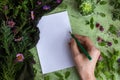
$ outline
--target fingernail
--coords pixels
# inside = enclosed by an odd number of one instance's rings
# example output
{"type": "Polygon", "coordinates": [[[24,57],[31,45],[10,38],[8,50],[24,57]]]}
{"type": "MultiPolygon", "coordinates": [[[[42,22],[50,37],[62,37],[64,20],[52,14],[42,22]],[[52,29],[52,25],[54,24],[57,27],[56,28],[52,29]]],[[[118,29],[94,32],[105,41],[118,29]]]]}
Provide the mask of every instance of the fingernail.
{"type": "Polygon", "coordinates": [[[72,43],[72,39],[71,37],[68,43],[70,45],[72,43]]]}
{"type": "Polygon", "coordinates": [[[70,45],[71,45],[71,40],[67,43],[70,45]]]}
{"type": "Polygon", "coordinates": [[[74,40],[73,41],[72,37],[68,43],[69,45],[73,44],[74,40]]]}
{"type": "Polygon", "coordinates": [[[71,38],[71,42],[74,42],[74,40],[75,39],[71,38]]]}

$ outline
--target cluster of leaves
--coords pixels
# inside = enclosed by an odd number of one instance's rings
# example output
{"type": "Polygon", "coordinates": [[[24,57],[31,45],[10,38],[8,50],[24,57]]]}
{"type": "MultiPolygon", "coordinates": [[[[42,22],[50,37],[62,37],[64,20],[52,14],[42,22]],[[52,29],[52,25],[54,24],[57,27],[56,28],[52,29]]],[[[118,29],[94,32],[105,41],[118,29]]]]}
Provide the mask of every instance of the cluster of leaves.
{"type": "Polygon", "coordinates": [[[94,29],[94,18],[92,17],[91,16],[90,21],[86,20],[86,25],[90,25],[90,28],[93,29],[94,29]]]}
{"type": "MultiPolygon", "coordinates": [[[[63,74],[59,72],[56,72],[54,73],[57,78],[56,80],[68,80],[68,79],[70,75],[70,71],[67,71],[63,74]]],[[[44,80],[51,80],[49,75],[45,75],[44,80]]]]}
{"type": "MultiPolygon", "coordinates": [[[[119,37],[118,29],[113,25],[111,24],[108,30],[108,32],[109,32],[114,35],[118,37],[119,37]]],[[[116,44],[118,44],[118,40],[117,39],[113,39],[113,42],[116,44]]]]}
{"type": "Polygon", "coordinates": [[[101,12],[98,12],[96,13],[102,17],[106,17],[106,14],[101,12]]]}
{"type": "Polygon", "coordinates": [[[119,78],[120,72],[119,74],[120,68],[120,66],[119,66],[117,61],[120,55],[120,51],[114,49],[110,51],[107,51],[107,53],[101,53],[101,54],[103,58],[103,60],[98,62],[96,69],[95,74],[98,79],[99,80],[109,80],[107,79],[112,80],[118,80],[119,78]]]}
{"type": "Polygon", "coordinates": [[[110,0],[110,5],[114,6],[113,7],[112,14],[112,19],[115,20],[120,20],[120,0],[110,0]]]}
{"type": "Polygon", "coordinates": [[[116,27],[115,26],[111,24],[108,30],[111,34],[117,35],[117,31],[118,31],[116,27]]]}
{"type": "MultiPolygon", "coordinates": [[[[120,66],[117,61],[120,55],[120,51],[118,51],[114,49],[109,51],[108,51],[105,53],[102,52],[101,54],[103,59],[101,60],[103,61],[99,61],[96,68],[95,73],[96,76],[98,80],[119,80],[120,76],[119,78],[120,72],[120,66]]],[[[108,32],[112,34],[117,35],[117,33],[118,29],[113,25],[110,25],[109,30],[108,28],[108,32]]],[[[101,46],[112,45],[112,42],[107,41],[100,39],[102,40],[99,40],[103,42],[98,43],[100,47],[101,46]]],[[[89,21],[86,21],[86,24],[89,24],[91,29],[94,29],[94,24],[93,26],[94,22],[94,18],[92,16],[89,21]]],[[[103,5],[107,4],[107,2],[102,0],[97,0],[97,4],[103,5]]],[[[104,13],[98,12],[96,13],[102,17],[105,17],[106,15],[104,13]]],[[[113,38],[113,40],[114,44],[118,44],[118,40],[115,38],[113,38]]],[[[98,28],[97,25],[96,28],[98,28]]]]}
{"type": "MultiPolygon", "coordinates": [[[[105,5],[107,4],[107,2],[102,0],[97,0],[96,3],[96,4],[105,5]]],[[[96,13],[102,17],[105,17],[106,16],[105,13],[101,12],[98,12],[96,13]]]]}
{"type": "MultiPolygon", "coordinates": [[[[114,44],[118,44],[118,39],[116,38],[111,37],[112,38],[112,42],[109,41],[106,41],[105,40],[99,37],[99,40],[98,41],[99,43],[98,44],[99,44],[99,46],[105,46],[108,45],[108,46],[111,46],[113,41],[114,42],[114,44]],[[100,42],[99,41],[100,41],[100,42]]],[[[111,34],[116,36],[115,37],[117,37],[118,36],[118,29],[113,25],[112,24],[109,26],[108,33],[111,36],[111,34]]]]}
{"type": "MultiPolygon", "coordinates": [[[[115,42],[114,43],[114,44],[118,44],[118,39],[114,38],[112,38],[112,41],[111,43],[110,41],[106,41],[100,37],[97,38],[98,44],[100,46],[106,46],[104,47],[112,46],[112,42],[115,42]]],[[[118,29],[113,25],[111,24],[108,30],[108,34],[110,35],[111,34],[116,35],[114,36],[119,37],[120,33],[118,29]]],[[[95,25],[94,27],[94,19],[95,18],[91,17],[89,22],[87,19],[86,24],[87,26],[89,24],[91,29],[94,29],[95,25]]],[[[99,24],[101,23],[96,23],[96,28],[100,30],[102,33],[104,31],[104,27],[101,25],[99,24]]]]}
{"type": "Polygon", "coordinates": [[[70,75],[70,72],[68,71],[67,70],[64,74],[64,76],[58,72],[55,73],[55,74],[58,78],[58,80],[67,80],[70,75]]]}
{"type": "Polygon", "coordinates": [[[29,50],[24,50],[27,49],[27,44],[29,45],[28,41],[29,42],[27,39],[28,38],[25,34],[24,37],[27,38],[22,41],[18,43],[15,43],[13,40],[14,36],[11,31],[11,29],[7,26],[6,26],[5,22],[2,22],[0,29],[1,34],[0,37],[1,37],[0,42],[1,42],[0,47],[0,66],[1,64],[0,69],[0,79],[3,80],[21,80],[21,79],[22,78],[22,79],[23,80],[26,78],[24,77],[26,75],[29,75],[31,79],[27,78],[30,80],[34,79],[33,78],[33,74],[34,75],[32,71],[33,69],[31,64],[33,59],[33,57],[31,53],[30,54],[29,50]],[[20,63],[15,61],[16,58],[16,54],[20,52],[23,53],[25,57],[25,58],[24,62],[20,63]],[[30,71],[29,72],[29,73],[26,72],[30,71]],[[21,78],[20,76],[21,76],[22,76],[21,78]],[[25,72],[27,73],[24,73],[25,72]],[[23,76],[22,75],[24,75],[24,76],[23,76]]]}
{"type": "Polygon", "coordinates": [[[55,2],[58,0],[18,0],[20,1],[12,0],[0,0],[0,66],[0,80],[33,80],[35,75],[34,72],[32,65],[34,63],[33,56],[29,51],[33,46],[34,48],[37,42],[38,42],[39,36],[39,31],[37,27],[38,19],[40,19],[44,14],[49,12],[57,7],[62,1],[59,3],[55,2]],[[24,60],[23,62],[16,62],[16,55],[19,53],[23,54],[25,59],[24,60]],[[45,5],[50,6],[50,10],[44,9],[43,10],[43,6],[47,6],[45,5]]]}
{"type": "MultiPolygon", "coordinates": [[[[111,24],[108,30],[108,32],[109,32],[114,35],[118,37],[119,37],[119,33],[117,32],[119,32],[117,28],[113,25],[111,24]]],[[[116,44],[118,44],[118,40],[113,38],[113,42],[116,44]]]]}

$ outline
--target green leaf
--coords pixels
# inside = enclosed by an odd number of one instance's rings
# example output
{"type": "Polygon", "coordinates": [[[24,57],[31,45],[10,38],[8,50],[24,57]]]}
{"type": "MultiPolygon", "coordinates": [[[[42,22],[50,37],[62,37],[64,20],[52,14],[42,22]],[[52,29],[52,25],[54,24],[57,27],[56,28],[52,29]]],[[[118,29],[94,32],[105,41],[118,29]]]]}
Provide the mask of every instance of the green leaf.
{"type": "Polygon", "coordinates": [[[100,46],[106,46],[106,43],[104,42],[102,42],[97,44],[100,46]]]}
{"type": "Polygon", "coordinates": [[[96,0],[96,4],[97,4],[102,0],[96,0]]]}
{"type": "Polygon", "coordinates": [[[94,24],[90,24],[90,28],[93,29],[94,29],[94,24]]]}
{"type": "Polygon", "coordinates": [[[100,13],[98,14],[102,17],[103,17],[107,16],[103,13],[100,13]]]}
{"type": "Polygon", "coordinates": [[[87,19],[85,22],[86,25],[90,24],[90,23],[87,19]]]}
{"type": "Polygon", "coordinates": [[[93,24],[94,20],[93,16],[90,20],[90,23],[93,24]]]}
{"type": "Polygon", "coordinates": [[[65,72],[65,78],[67,79],[70,75],[70,71],[66,71],[68,72],[65,72]]]}
{"type": "Polygon", "coordinates": [[[93,16],[90,20],[90,28],[93,29],[94,29],[94,24],[93,23],[94,21],[93,16]]]}
{"type": "Polygon", "coordinates": [[[63,78],[63,75],[61,73],[57,72],[55,72],[55,75],[60,78],[63,78]]]}
{"type": "Polygon", "coordinates": [[[14,11],[14,16],[17,16],[19,12],[19,9],[17,7],[14,11]]]}
{"type": "Polygon", "coordinates": [[[50,77],[49,76],[45,76],[44,79],[45,80],[50,80],[50,77]]]}
{"type": "Polygon", "coordinates": [[[64,80],[64,78],[59,78],[59,80],[64,80]]]}
{"type": "Polygon", "coordinates": [[[113,39],[114,43],[117,44],[118,44],[118,40],[117,39],[113,39]]]}
{"type": "Polygon", "coordinates": [[[110,79],[112,74],[110,72],[106,71],[103,73],[108,77],[106,78],[110,79]]]}
{"type": "Polygon", "coordinates": [[[33,0],[30,0],[30,2],[32,6],[32,9],[34,4],[33,0]]]}
{"type": "Polygon", "coordinates": [[[108,3],[105,1],[100,1],[100,5],[104,5],[108,3]]]}

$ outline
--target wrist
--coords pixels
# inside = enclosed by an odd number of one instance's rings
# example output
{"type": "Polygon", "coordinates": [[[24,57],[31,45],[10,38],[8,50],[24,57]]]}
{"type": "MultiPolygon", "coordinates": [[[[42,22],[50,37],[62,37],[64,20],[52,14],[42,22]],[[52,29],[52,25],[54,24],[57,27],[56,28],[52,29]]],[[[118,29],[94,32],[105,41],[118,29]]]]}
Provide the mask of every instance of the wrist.
{"type": "Polygon", "coordinates": [[[84,73],[86,74],[82,73],[79,73],[80,75],[81,80],[96,80],[94,73],[84,73]]]}

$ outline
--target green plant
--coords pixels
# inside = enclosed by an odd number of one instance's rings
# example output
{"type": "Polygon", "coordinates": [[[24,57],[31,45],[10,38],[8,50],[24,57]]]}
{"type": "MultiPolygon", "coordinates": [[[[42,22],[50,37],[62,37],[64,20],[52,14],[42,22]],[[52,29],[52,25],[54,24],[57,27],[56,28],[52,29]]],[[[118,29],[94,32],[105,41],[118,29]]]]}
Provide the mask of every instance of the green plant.
{"type": "Polygon", "coordinates": [[[86,15],[88,15],[94,12],[94,7],[95,9],[94,2],[91,0],[84,0],[86,1],[81,1],[81,2],[78,7],[80,13],[85,16],[86,15]]]}
{"type": "Polygon", "coordinates": [[[111,12],[112,12],[112,19],[115,20],[120,20],[120,0],[110,0],[110,5],[114,7],[113,8],[111,12]]]}
{"type": "Polygon", "coordinates": [[[20,1],[14,0],[0,0],[0,80],[33,80],[35,76],[33,65],[35,62],[33,57],[33,53],[32,55],[29,50],[34,47],[39,39],[39,31],[37,27],[38,18],[39,20],[44,14],[49,12],[57,7],[62,1],[63,0],[18,0],[20,1]]]}
{"type": "Polygon", "coordinates": [[[97,68],[96,66],[95,74],[98,79],[99,80],[109,80],[107,79],[112,80],[119,80],[119,73],[120,75],[119,71],[120,71],[119,67],[120,67],[118,62],[117,62],[119,58],[120,54],[120,51],[113,49],[112,50],[105,52],[107,53],[102,53],[101,51],[101,54],[103,59],[97,63],[97,68]]]}

